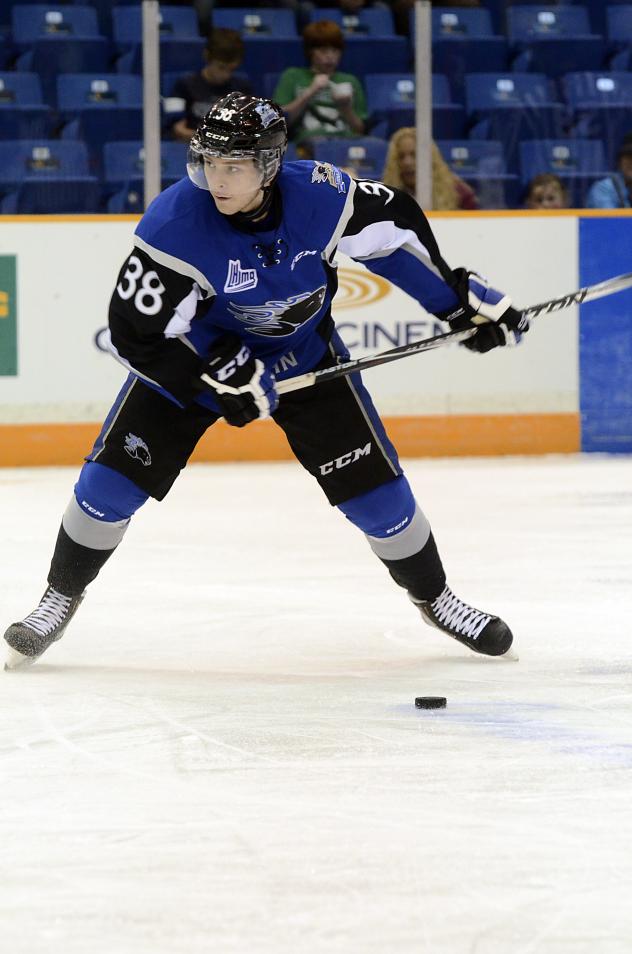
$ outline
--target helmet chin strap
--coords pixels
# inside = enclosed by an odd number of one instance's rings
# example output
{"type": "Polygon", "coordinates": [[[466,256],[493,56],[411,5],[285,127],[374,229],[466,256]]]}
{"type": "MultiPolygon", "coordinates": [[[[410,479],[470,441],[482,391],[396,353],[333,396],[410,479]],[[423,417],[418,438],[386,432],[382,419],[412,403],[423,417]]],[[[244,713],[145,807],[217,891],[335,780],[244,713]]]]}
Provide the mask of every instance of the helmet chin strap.
{"type": "Polygon", "coordinates": [[[235,218],[243,222],[248,222],[259,219],[265,216],[270,209],[272,203],[274,192],[275,180],[268,185],[263,187],[263,195],[261,203],[255,209],[245,212],[241,212],[235,213],[235,218]]]}

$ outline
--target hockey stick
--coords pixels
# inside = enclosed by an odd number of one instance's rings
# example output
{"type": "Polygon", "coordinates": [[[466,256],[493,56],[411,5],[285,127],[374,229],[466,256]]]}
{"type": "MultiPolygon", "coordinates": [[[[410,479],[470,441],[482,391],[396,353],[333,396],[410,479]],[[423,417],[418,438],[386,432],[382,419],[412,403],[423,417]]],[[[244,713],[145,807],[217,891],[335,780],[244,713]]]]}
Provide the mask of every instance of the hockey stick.
{"type": "MultiPolygon", "coordinates": [[[[411,355],[435,349],[449,343],[460,342],[472,336],[477,328],[441,334],[409,345],[400,346],[386,351],[341,363],[335,366],[308,373],[277,382],[276,391],[281,394],[304,388],[369,368],[381,365],[411,355]]],[[[584,287],[573,293],[525,308],[522,312],[530,319],[563,310],[571,306],[598,299],[632,287],[632,273],[626,273],[593,285],[584,287]]]]}

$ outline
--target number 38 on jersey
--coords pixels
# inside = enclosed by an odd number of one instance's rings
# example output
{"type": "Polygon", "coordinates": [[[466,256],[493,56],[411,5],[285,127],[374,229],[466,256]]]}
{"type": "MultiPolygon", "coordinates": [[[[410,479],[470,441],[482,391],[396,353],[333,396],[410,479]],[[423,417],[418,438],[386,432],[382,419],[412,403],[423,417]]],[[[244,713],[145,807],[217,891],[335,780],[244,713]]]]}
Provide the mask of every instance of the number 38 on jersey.
{"type": "Polygon", "coordinates": [[[159,314],[163,304],[162,296],[166,290],[155,270],[144,270],[141,260],[135,255],[131,255],[127,263],[127,267],[123,273],[116,289],[121,299],[126,300],[133,299],[135,308],[143,315],[152,316],[159,314]]]}

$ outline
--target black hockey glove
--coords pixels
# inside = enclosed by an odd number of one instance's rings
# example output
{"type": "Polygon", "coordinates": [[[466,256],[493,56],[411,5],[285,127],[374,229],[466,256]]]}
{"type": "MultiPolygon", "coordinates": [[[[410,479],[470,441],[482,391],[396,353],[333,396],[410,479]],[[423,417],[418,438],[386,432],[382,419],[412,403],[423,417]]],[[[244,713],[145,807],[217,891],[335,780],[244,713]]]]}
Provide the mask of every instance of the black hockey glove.
{"type": "Polygon", "coordinates": [[[461,330],[477,327],[476,334],[460,343],[467,349],[480,353],[485,353],[496,347],[515,346],[529,329],[529,322],[523,313],[512,307],[510,298],[489,285],[486,279],[476,273],[461,270],[458,291],[462,301],[467,302],[457,311],[450,314],[437,316],[447,321],[453,330],[461,330]]]}
{"type": "Polygon", "coordinates": [[[228,424],[239,427],[244,426],[252,421],[269,417],[277,408],[279,399],[276,391],[274,375],[267,370],[262,360],[253,356],[248,347],[235,336],[227,335],[219,341],[207,361],[200,378],[202,384],[212,390],[221,408],[223,416],[228,424]]]}

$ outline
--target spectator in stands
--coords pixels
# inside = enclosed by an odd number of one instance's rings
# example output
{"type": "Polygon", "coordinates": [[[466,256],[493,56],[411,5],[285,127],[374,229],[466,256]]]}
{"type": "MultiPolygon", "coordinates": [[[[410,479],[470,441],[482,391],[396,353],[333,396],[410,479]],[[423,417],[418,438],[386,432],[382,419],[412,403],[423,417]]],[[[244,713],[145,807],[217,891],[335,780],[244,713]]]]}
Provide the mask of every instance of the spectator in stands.
{"type": "Polygon", "coordinates": [[[589,190],[586,200],[586,207],[591,208],[632,208],[632,133],[625,136],[620,146],[617,156],[617,171],[610,175],[594,183],[589,190]]]}
{"type": "Polygon", "coordinates": [[[176,83],[169,97],[183,101],[178,111],[179,116],[184,110],[185,116],[173,122],[172,131],[175,139],[185,142],[190,140],[201,120],[216,101],[232,91],[236,91],[251,95],[253,91],[252,86],[244,76],[235,74],[242,61],[244,53],[244,43],[238,31],[232,29],[218,28],[210,32],[204,53],[205,64],[201,71],[182,76],[176,83]]]}
{"type": "MultiPolygon", "coordinates": [[[[472,210],[478,208],[478,201],[475,192],[470,186],[451,171],[434,142],[432,146],[432,195],[431,208],[435,210],[472,210]]],[[[401,189],[412,196],[416,196],[416,144],[415,129],[411,127],[402,127],[393,134],[390,140],[382,179],[385,184],[401,189]]]]}
{"type": "Polygon", "coordinates": [[[361,136],[364,132],[367,113],[365,97],[360,81],[354,75],[337,71],[344,45],[343,32],[336,22],[321,19],[308,24],[303,31],[304,48],[309,67],[289,67],[281,74],[273,98],[283,107],[288,123],[290,138],[297,143],[312,137],[346,137],[361,136]]]}
{"type": "Polygon", "coordinates": [[[536,176],[530,181],[527,187],[524,204],[526,209],[557,209],[568,208],[568,196],[565,186],[558,176],[549,173],[545,173],[536,176]]]}

